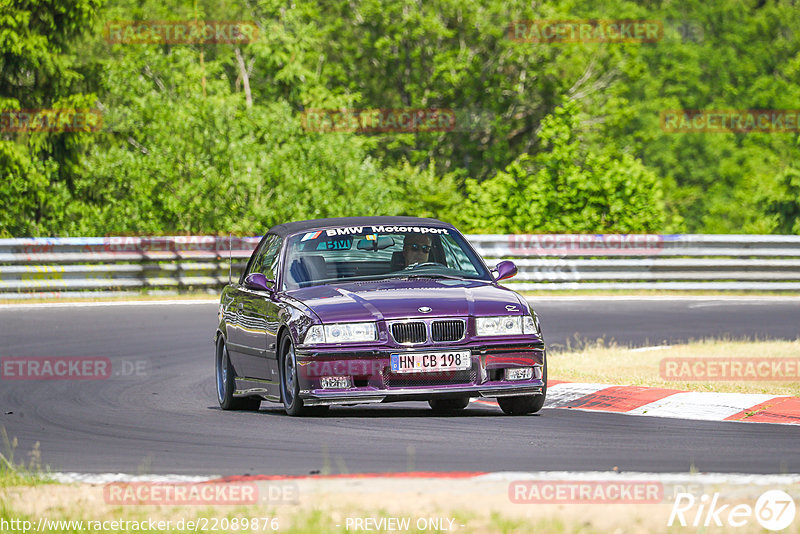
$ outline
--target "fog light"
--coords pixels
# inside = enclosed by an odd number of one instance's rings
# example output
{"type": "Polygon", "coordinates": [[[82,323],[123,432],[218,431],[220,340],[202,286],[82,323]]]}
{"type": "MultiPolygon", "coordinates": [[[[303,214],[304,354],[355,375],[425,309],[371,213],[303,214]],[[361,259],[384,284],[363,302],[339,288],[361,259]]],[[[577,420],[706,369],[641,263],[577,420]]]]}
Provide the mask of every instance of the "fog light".
{"type": "Polygon", "coordinates": [[[533,377],[536,379],[542,379],[543,377],[542,366],[539,365],[535,365],[533,369],[534,370],[533,377]]]}
{"type": "Polygon", "coordinates": [[[505,380],[530,380],[533,375],[533,368],[527,367],[525,368],[513,368],[505,369],[505,380]]]}
{"type": "Polygon", "coordinates": [[[321,377],[321,385],[323,389],[345,389],[351,387],[351,376],[329,376],[327,377],[321,377]]]}

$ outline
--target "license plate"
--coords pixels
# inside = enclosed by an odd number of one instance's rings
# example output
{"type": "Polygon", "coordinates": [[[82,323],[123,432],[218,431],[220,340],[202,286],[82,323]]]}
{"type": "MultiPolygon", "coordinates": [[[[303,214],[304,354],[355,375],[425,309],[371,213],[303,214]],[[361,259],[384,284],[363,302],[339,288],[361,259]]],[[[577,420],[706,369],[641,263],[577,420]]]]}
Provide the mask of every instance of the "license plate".
{"type": "Polygon", "coordinates": [[[391,371],[395,373],[411,373],[445,371],[466,370],[470,369],[472,364],[470,351],[450,351],[446,352],[416,353],[390,354],[391,371]]]}

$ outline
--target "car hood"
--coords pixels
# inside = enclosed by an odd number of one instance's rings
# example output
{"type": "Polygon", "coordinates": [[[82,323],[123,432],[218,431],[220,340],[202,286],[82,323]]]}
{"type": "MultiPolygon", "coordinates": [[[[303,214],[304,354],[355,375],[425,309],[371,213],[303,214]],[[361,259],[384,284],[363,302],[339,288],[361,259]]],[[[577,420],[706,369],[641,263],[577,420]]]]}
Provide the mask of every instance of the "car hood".
{"type": "Polygon", "coordinates": [[[305,304],[325,323],[422,317],[511,315],[527,312],[527,303],[511,290],[482,281],[419,278],[357,282],[316,286],[288,291],[287,295],[305,304]],[[425,307],[431,308],[430,312],[424,314],[418,310],[425,307]]]}

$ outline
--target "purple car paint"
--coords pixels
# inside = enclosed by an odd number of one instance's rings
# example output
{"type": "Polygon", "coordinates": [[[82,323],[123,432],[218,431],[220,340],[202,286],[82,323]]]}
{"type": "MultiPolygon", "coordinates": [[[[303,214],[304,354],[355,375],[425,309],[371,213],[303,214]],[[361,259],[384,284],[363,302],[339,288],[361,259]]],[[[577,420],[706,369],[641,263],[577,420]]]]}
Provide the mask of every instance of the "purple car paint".
{"type": "Polygon", "coordinates": [[[497,274],[495,279],[498,281],[513,277],[517,274],[517,268],[515,264],[511,261],[506,260],[498,263],[496,269],[497,274]]]}
{"type": "Polygon", "coordinates": [[[274,283],[274,280],[270,280],[266,278],[263,274],[259,273],[252,273],[248,274],[244,281],[244,286],[248,289],[260,291],[269,291],[269,287],[271,283],[274,283]]]}
{"type": "Polygon", "coordinates": [[[495,397],[505,413],[519,415],[540,411],[546,394],[546,350],[536,314],[523,297],[497,283],[517,273],[512,261],[502,261],[492,272],[454,226],[434,219],[403,217],[364,217],[312,220],[271,227],[255,250],[239,280],[225,287],[221,296],[219,322],[215,338],[217,394],[222,409],[257,409],[262,400],[281,402],[289,415],[317,414],[332,405],[418,400],[427,401],[436,412],[454,412],[466,408],[470,398],[495,397]]]}

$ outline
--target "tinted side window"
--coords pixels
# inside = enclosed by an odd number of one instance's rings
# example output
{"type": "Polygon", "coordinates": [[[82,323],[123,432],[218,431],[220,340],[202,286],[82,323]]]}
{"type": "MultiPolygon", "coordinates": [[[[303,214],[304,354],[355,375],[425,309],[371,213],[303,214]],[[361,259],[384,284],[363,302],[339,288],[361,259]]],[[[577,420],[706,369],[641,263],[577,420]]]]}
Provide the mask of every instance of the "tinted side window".
{"type": "Polygon", "coordinates": [[[453,268],[456,268],[471,275],[480,276],[475,266],[470,260],[461,247],[449,236],[443,236],[441,239],[445,255],[447,265],[453,268]]]}
{"type": "Polygon", "coordinates": [[[275,272],[277,264],[281,242],[279,237],[274,235],[269,235],[262,242],[254,254],[253,259],[249,267],[244,274],[243,278],[252,273],[263,273],[267,278],[276,279],[275,272]]]}

